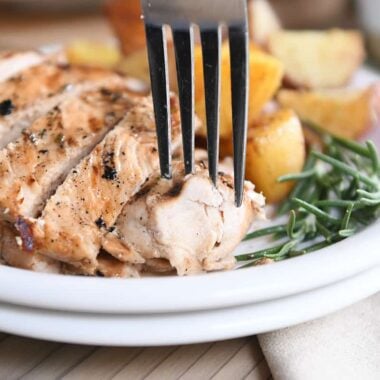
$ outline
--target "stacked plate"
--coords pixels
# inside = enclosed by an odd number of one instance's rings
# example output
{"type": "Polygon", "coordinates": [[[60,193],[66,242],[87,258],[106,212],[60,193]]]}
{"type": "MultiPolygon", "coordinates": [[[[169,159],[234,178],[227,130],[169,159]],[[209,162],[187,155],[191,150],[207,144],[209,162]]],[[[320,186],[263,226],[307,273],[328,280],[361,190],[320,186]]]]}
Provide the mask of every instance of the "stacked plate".
{"type": "MultiPolygon", "coordinates": [[[[81,277],[35,273],[0,265],[0,330],[31,337],[67,342],[103,345],[162,345],[192,343],[238,337],[277,329],[320,317],[380,291],[380,254],[378,245],[380,230],[380,221],[350,238],[314,253],[271,265],[261,266],[220,273],[215,273],[189,277],[153,277],[138,279],[113,279],[81,277]]],[[[377,76],[363,69],[357,80],[360,85],[370,82],[377,76]]],[[[237,250],[249,251],[253,249],[252,242],[244,242],[237,250]]],[[[380,131],[376,130],[372,138],[380,145],[380,131]]]]}
{"type": "Polygon", "coordinates": [[[277,329],[319,317],[355,302],[380,290],[380,258],[377,241],[380,230],[380,223],[376,223],[356,236],[309,255],[270,265],[184,278],[172,277],[154,277],[128,280],[80,277],[35,273],[2,266],[0,270],[0,330],[31,337],[67,342],[106,345],[157,345],[190,343],[217,340],[253,334],[277,329]]]}

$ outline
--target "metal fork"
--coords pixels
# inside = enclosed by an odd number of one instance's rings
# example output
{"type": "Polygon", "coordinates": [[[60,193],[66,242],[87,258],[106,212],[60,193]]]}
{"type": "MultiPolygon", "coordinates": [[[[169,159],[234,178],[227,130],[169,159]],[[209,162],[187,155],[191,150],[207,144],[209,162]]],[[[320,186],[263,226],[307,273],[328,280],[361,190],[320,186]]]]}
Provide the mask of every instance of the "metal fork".
{"type": "Polygon", "coordinates": [[[169,84],[168,72],[166,24],[172,29],[176,60],[185,168],[186,173],[193,173],[194,163],[194,67],[193,50],[195,25],[199,26],[202,47],[206,105],[207,137],[207,145],[210,176],[215,185],[218,171],[219,147],[220,52],[221,48],[221,25],[228,27],[230,51],[233,129],[235,204],[241,206],[243,195],[247,125],[248,71],[248,36],[246,0],[141,0],[143,9],[145,23],[152,92],[158,141],[161,175],[166,178],[171,178],[170,119],[169,84]]]}

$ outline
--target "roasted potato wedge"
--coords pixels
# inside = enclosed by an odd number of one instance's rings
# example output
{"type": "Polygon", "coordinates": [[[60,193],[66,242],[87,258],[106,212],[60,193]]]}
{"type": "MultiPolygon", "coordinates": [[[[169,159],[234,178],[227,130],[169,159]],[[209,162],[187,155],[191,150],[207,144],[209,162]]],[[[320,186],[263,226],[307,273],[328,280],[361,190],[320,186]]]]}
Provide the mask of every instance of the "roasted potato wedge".
{"type": "Polygon", "coordinates": [[[305,159],[305,141],[300,121],[294,112],[289,109],[282,109],[273,114],[263,117],[253,126],[249,128],[247,147],[246,177],[254,183],[257,190],[262,192],[267,199],[267,203],[276,203],[286,198],[293,186],[292,182],[278,183],[277,180],[279,176],[291,173],[297,173],[302,171],[305,159]]]}
{"type": "Polygon", "coordinates": [[[103,67],[106,68],[115,68],[121,58],[120,52],[117,46],[110,44],[103,43],[91,41],[80,40],[76,40],[67,45],[65,50],[68,61],[72,64],[103,67]]]}
{"type": "Polygon", "coordinates": [[[107,0],[104,7],[108,19],[118,38],[123,54],[128,55],[146,47],[145,34],[145,29],[143,20],[141,16],[142,12],[140,0],[107,0]]]}
{"type": "Polygon", "coordinates": [[[360,136],[368,130],[380,116],[380,85],[373,85],[363,89],[347,89],[337,90],[311,91],[305,91],[281,90],[278,95],[278,101],[282,106],[292,108],[300,118],[310,121],[320,126],[330,132],[337,135],[350,138],[356,138],[360,136]]]}
{"type": "Polygon", "coordinates": [[[285,79],[291,86],[312,89],[319,88],[332,88],[344,86],[349,81],[356,70],[362,63],[365,56],[364,45],[362,36],[359,32],[353,31],[345,31],[337,29],[326,31],[279,31],[270,35],[268,41],[268,48],[270,53],[276,57],[283,63],[285,72],[285,79]]]}
{"type": "MultiPolygon", "coordinates": [[[[250,49],[250,86],[249,109],[249,120],[250,122],[257,118],[265,104],[272,99],[280,85],[282,80],[282,66],[280,62],[252,45],[250,49]]],[[[231,137],[232,127],[231,95],[229,51],[228,43],[224,43],[222,47],[221,92],[220,123],[220,136],[227,139],[231,137]]],[[[201,130],[197,132],[202,136],[206,136],[205,112],[204,88],[203,75],[202,52],[201,46],[197,44],[194,49],[195,67],[195,110],[202,120],[203,124],[201,130]]],[[[123,58],[118,68],[125,73],[143,80],[149,83],[149,71],[148,67],[146,49],[141,49],[123,58]]],[[[173,91],[177,91],[176,73],[174,52],[172,44],[169,40],[168,47],[170,86],[173,91]]]]}
{"type": "MultiPolygon", "coordinates": [[[[283,70],[280,62],[274,58],[260,50],[251,44],[250,51],[250,82],[249,111],[248,120],[251,122],[258,117],[264,106],[275,94],[281,83],[283,70]]],[[[221,73],[221,82],[220,135],[223,138],[230,138],[232,133],[231,89],[229,48],[228,43],[224,43],[222,47],[221,62],[222,62],[221,73]]],[[[204,88],[203,76],[202,53],[200,45],[196,45],[194,50],[195,64],[195,110],[203,122],[203,126],[199,133],[205,136],[206,134],[204,88]]]]}
{"type": "Polygon", "coordinates": [[[149,73],[149,67],[148,63],[147,52],[145,48],[129,54],[122,58],[117,67],[120,71],[127,75],[140,79],[148,83],[150,82],[149,73]]]}

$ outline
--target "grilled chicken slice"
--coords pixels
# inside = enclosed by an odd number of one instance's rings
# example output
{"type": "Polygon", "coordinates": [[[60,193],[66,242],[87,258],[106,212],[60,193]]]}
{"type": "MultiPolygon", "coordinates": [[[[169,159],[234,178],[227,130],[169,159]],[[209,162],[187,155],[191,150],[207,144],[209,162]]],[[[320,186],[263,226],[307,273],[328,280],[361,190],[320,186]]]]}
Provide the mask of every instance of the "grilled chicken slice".
{"type": "MultiPolygon", "coordinates": [[[[145,185],[153,173],[157,174],[159,163],[156,145],[156,137],[153,110],[150,98],[145,98],[133,107],[116,128],[111,131],[99,145],[72,170],[64,182],[49,200],[40,218],[20,221],[18,225],[24,248],[71,264],[81,269],[83,273],[95,274],[98,266],[97,257],[103,242],[103,237],[112,227],[126,202],[145,185]]],[[[179,114],[177,100],[172,96],[172,146],[177,146],[180,140],[179,114]]]]}
{"type": "Polygon", "coordinates": [[[17,231],[9,224],[2,222],[0,225],[0,255],[5,262],[7,264],[11,266],[40,272],[59,273],[61,269],[61,264],[56,260],[37,254],[24,252],[20,247],[21,242],[21,238],[17,235],[17,231]]]}
{"type": "Polygon", "coordinates": [[[118,74],[105,70],[93,68],[87,68],[54,63],[49,61],[37,66],[32,67],[23,71],[17,75],[0,84],[0,149],[18,137],[23,129],[27,127],[38,117],[44,114],[71,94],[72,95],[95,88],[102,84],[119,83],[122,79],[118,74]]]}
{"type": "Polygon", "coordinates": [[[175,268],[179,275],[184,275],[216,270],[229,269],[236,265],[232,252],[246,234],[254,219],[263,216],[264,197],[254,191],[254,187],[249,181],[244,184],[244,200],[241,208],[236,208],[234,204],[233,177],[227,174],[219,173],[217,187],[212,186],[206,166],[201,162],[196,165],[195,174],[184,177],[183,163],[176,163],[172,180],[160,179],[149,189],[145,189],[124,207],[116,223],[116,229],[105,237],[113,243],[108,246],[108,252],[122,261],[129,261],[131,257],[141,257],[151,270],[160,263],[159,270],[175,268]],[[119,238],[119,245],[114,241],[119,238]],[[170,263],[169,268],[165,260],[170,263]]]}
{"type": "MultiPolygon", "coordinates": [[[[112,256],[105,252],[101,251],[97,258],[97,267],[96,274],[102,277],[119,278],[135,278],[140,277],[140,271],[142,271],[142,265],[129,264],[118,260],[112,256]]],[[[67,263],[61,263],[61,273],[65,274],[74,275],[84,275],[88,274],[80,268],[67,263]]],[[[53,260],[54,259],[45,258],[49,260],[53,260]]]]}
{"type": "Polygon", "coordinates": [[[44,55],[36,51],[14,52],[8,51],[0,52],[0,82],[1,82],[15,75],[19,72],[33,66],[35,66],[43,62],[47,57],[44,55]]]}
{"type": "Polygon", "coordinates": [[[85,92],[75,97],[71,97],[61,103],[41,117],[34,121],[30,128],[25,129],[19,138],[0,151],[0,214],[3,218],[14,222],[19,217],[36,217],[43,207],[45,202],[67,175],[70,170],[100,142],[107,132],[123,118],[126,113],[141,97],[132,93],[123,85],[102,87],[96,90],[85,92]]]}

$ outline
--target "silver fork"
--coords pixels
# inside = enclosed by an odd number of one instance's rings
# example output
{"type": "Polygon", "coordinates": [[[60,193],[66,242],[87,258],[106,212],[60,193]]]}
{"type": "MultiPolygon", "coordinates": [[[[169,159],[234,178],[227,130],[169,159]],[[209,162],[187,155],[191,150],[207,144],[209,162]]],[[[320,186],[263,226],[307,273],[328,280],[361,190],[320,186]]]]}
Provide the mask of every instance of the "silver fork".
{"type": "Polygon", "coordinates": [[[247,125],[248,71],[248,36],[246,0],[141,0],[143,9],[145,23],[152,92],[157,132],[161,174],[164,178],[171,178],[170,119],[169,84],[168,71],[166,25],[172,28],[176,59],[185,168],[187,174],[193,172],[194,164],[194,62],[193,58],[194,30],[195,25],[199,26],[202,47],[206,104],[207,138],[207,145],[210,176],[215,185],[218,171],[219,145],[219,116],[221,28],[222,24],[228,28],[230,51],[233,130],[235,204],[241,206],[243,195],[247,125]]]}

